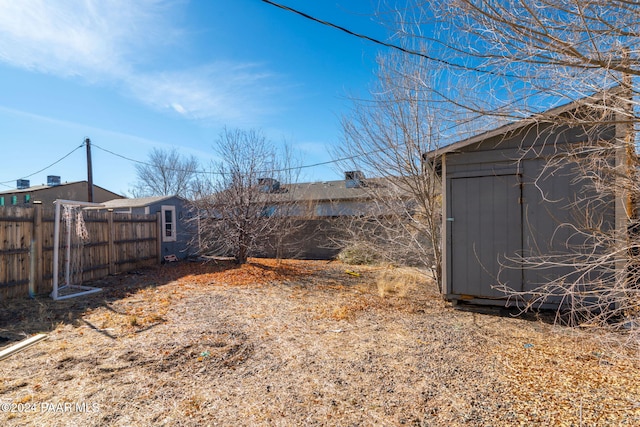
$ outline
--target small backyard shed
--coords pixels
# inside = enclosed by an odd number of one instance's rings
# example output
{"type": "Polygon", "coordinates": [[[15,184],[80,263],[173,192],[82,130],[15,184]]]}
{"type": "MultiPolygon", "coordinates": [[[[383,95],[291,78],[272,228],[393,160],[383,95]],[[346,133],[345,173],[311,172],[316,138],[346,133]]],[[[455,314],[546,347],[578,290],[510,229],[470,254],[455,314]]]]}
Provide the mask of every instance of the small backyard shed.
{"type": "MultiPolygon", "coordinates": [[[[505,286],[519,294],[520,299],[559,275],[572,274],[570,266],[539,268],[524,267],[523,260],[530,256],[546,257],[565,253],[585,243],[575,240],[577,235],[566,225],[576,221],[576,209],[585,209],[577,201],[586,199],[590,190],[583,180],[576,180],[576,165],[563,156],[571,147],[603,141],[611,141],[620,136],[621,128],[611,117],[590,130],[567,119],[562,126],[553,117],[576,117],[580,110],[605,101],[606,92],[597,99],[581,100],[455,143],[425,155],[441,165],[443,198],[442,205],[443,292],[448,300],[504,306],[515,304],[518,299],[505,292],[505,286]]],[[[624,227],[622,197],[612,197],[591,207],[603,230],[624,227]]],[[[553,307],[560,305],[562,300],[551,298],[544,303],[553,307]]],[[[617,151],[607,160],[616,164],[622,161],[617,151]]]]}
{"type": "Polygon", "coordinates": [[[107,209],[111,210],[115,213],[148,214],[160,214],[161,237],[160,241],[162,257],[168,257],[174,255],[178,258],[182,259],[196,253],[194,238],[195,234],[192,230],[197,229],[195,224],[190,223],[191,216],[186,199],[178,196],[158,196],[126,199],[115,199],[104,202],[102,210],[107,209]]]}

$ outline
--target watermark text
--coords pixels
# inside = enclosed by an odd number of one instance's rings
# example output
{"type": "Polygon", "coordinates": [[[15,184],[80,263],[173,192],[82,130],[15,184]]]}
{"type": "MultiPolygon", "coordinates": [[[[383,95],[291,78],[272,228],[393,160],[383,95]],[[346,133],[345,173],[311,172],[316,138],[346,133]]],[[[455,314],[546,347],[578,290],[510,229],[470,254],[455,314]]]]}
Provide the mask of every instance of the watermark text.
{"type": "Polygon", "coordinates": [[[36,401],[20,403],[0,401],[0,412],[5,413],[92,413],[99,412],[100,410],[99,404],[94,402],[49,402],[45,401],[39,402],[36,401]]]}

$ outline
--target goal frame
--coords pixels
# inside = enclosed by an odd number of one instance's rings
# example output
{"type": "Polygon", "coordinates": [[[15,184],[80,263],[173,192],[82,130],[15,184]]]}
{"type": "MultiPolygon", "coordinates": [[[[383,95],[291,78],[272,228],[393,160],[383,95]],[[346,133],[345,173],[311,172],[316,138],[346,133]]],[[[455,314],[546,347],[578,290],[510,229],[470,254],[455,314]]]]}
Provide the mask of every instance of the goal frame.
{"type": "Polygon", "coordinates": [[[103,204],[88,202],[57,199],[54,201],[55,207],[54,226],[53,259],[53,290],[50,297],[55,300],[59,300],[73,298],[79,296],[99,292],[103,289],[87,286],[70,284],[70,256],[71,246],[70,241],[71,227],[67,228],[66,262],[65,265],[65,284],[60,287],[59,280],[60,233],[61,207],[66,205],[76,207],[104,207],[103,204]],[[60,291],[64,289],[70,289],[78,291],[73,293],[65,295],[60,295],[60,291]]]}

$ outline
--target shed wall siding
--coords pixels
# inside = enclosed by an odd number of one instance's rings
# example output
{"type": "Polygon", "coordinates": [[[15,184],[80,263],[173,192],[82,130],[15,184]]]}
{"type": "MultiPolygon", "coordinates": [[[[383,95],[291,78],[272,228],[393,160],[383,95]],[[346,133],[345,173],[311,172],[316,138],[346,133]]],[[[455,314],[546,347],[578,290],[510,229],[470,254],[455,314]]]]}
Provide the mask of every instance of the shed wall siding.
{"type": "MultiPolygon", "coordinates": [[[[522,269],[516,260],[520,254],[529,257],[539,255],[566,255],[585,243],[569,224],[575,224],[585,212],[585,206],[577,202],[588,191],[583,182],[575,181],[575,168],[569,163],[560,168],[545,169],[551,156],[566,149],[566,144],[585,141],[586,135],[579,129],[564,129],[553,132],[533,126],[508,138],[496,137],[448,154],[445,159],[445,188],[448,192],[445,205],[445,217],[454,219],[446,222],[445,291],[451,297],[506,298],[506,294],[495,289],[495,285],[504,284],[517,291],[530,291],[548,282],[549,278],[572,274],[572,269],[565,267],[545,270],[526,268],[522,269]],[[500,176],[521,177],[521,183],[500,184],[500,176]],[[519,200],[519,209],[506,209],[504,202],[515,197],[519,200]],[[515,230],[516,225],[521,230],[518,236],[515,230]]],[[[613,201],[605,202],[592,211],[598,220],[603,222],[605,227],[613,226],[613,201]]],[[[609,128],[601,136],[610,136],[609,128]]]]}

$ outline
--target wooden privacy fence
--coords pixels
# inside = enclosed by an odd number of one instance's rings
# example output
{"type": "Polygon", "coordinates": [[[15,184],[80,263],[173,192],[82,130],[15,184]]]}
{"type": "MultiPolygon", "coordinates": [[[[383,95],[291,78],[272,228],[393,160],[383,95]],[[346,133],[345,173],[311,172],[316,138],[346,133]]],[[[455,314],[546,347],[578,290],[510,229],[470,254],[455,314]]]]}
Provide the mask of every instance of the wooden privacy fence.
{"type": "MultiPolygon", "coordinates": [[[[53,267],[54,211],[36,204],[33,208],[0,207],[0,300],[24,296],[51,293],[53,284],[53,267]]],[[[88,211],[83,214],[89,237],[85,242],[82,255],[83,273],[82,278],[83,282],[95,280],[111,274],[116,274],[159,263],[161,255],[159,238],[160,222],[160,215],[139,215],[108,212],[88,211]]]]}

